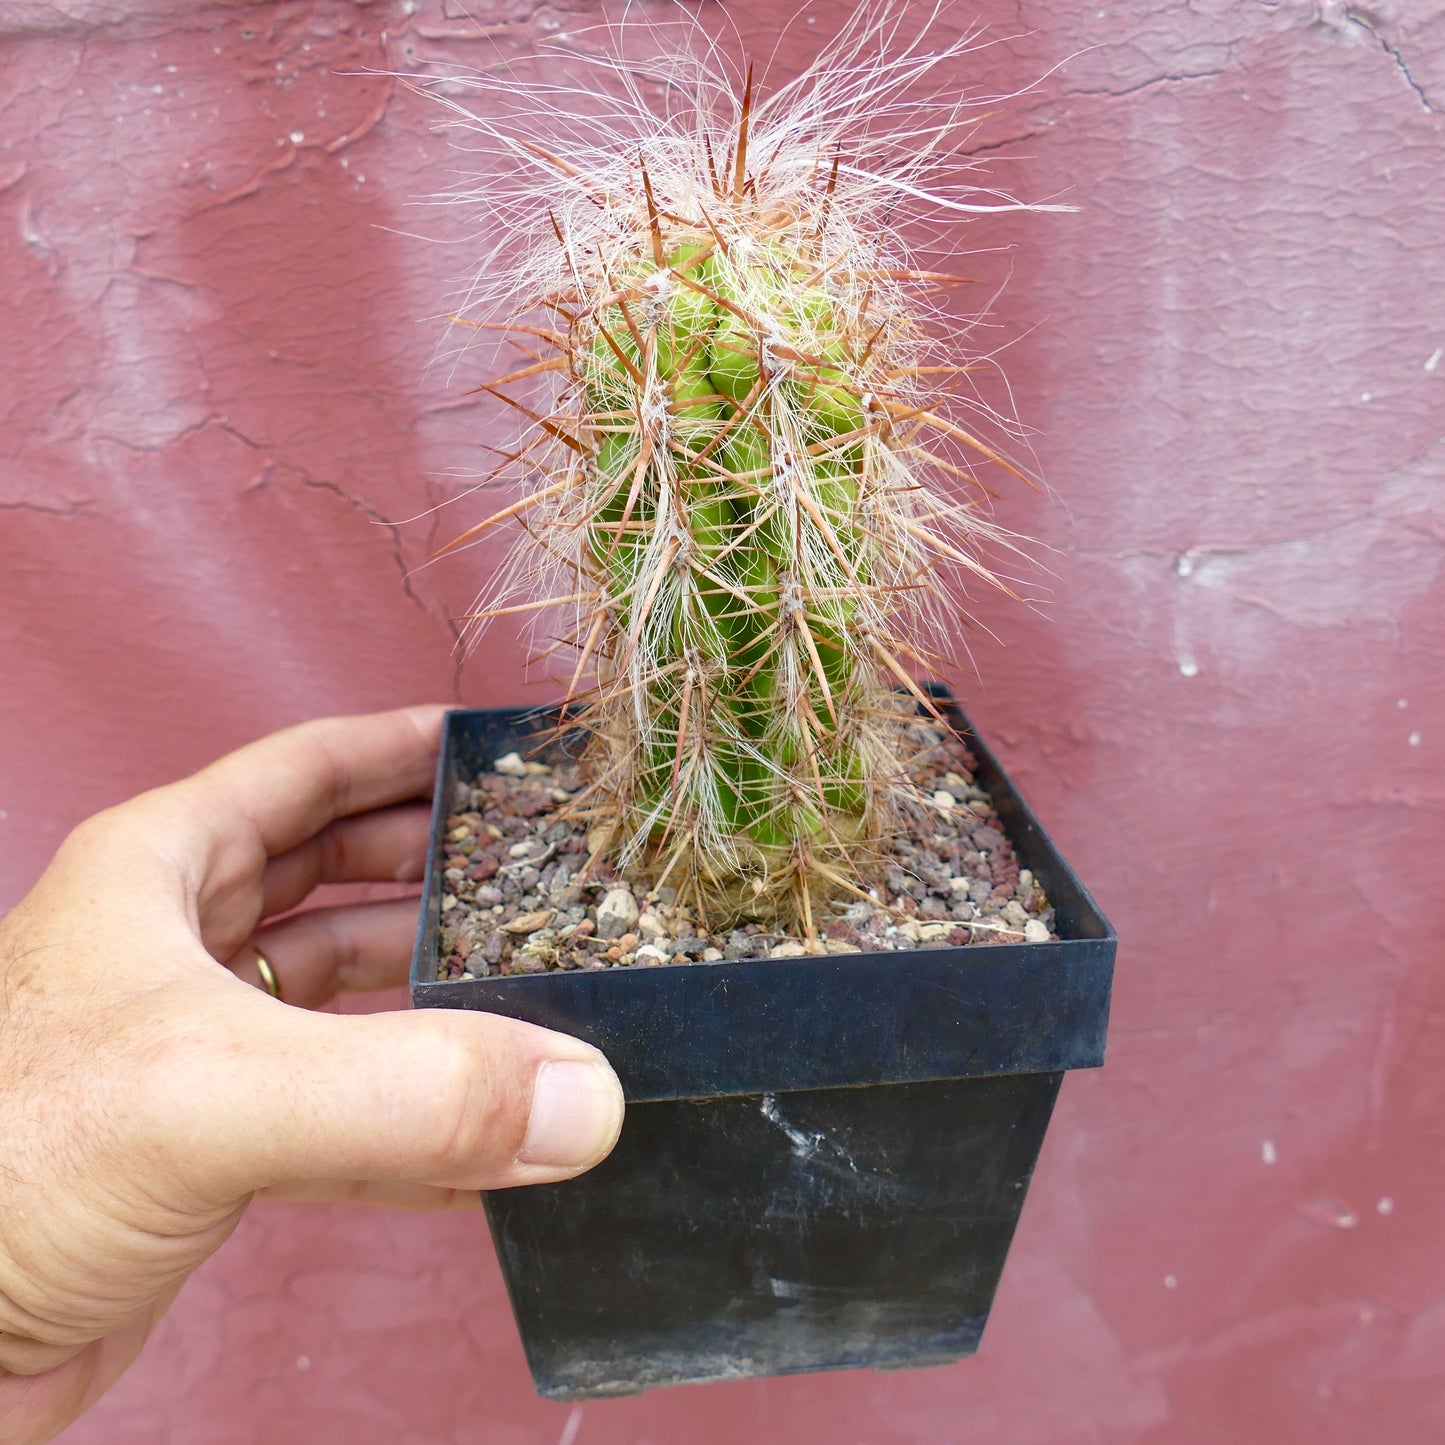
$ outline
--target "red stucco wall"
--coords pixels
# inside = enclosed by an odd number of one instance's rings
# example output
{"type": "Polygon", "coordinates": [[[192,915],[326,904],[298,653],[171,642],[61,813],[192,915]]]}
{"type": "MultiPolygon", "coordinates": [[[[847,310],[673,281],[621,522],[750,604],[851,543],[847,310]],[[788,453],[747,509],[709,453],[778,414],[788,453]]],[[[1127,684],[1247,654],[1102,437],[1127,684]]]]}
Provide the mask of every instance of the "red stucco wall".
{"type": "MultiPolygon", "coordinates": [[[[1004,1445],[1435,1442],[1445,1437],[1445,1248],[1438,1177],[1445,1137],[1445,781],[1445,477],[1445,3],[1127,0],[1124,4],[983,1],[982,18],[1013,39],[957,71],[997,91],[1049,74],[1033,97],[1004,104],[973,141],[1017,190],[1076,201],[1079,215],[1012,218],[970,230],[986,277],[1013,273],[994,318],[1018,404],[1058,498],[1007,495],[1000,516],[1054,546],[1052,599],[1037,613],[985,598],[967,701],[1123,934],[1110,1063],[1067,1081],[981,1357],[946,1371],[737,1384],[569,1409],[533,1398],[481,1223],[301,1209],[258,1210],[191,1284],[132,1375],[66,1439],[73,1445],[350,1445],[935,1442],[1004,1445]]],[[[486,161],[452,152],[427,104],[369,69],[406,72],[435,56],[482,64],[596,15],[592,0],[203,5],[170,0],[0,2],[0,727],[0,903],[14,901],[76,818],[302,715],[430,698],[519,699],[521,650],[501,631],[460,671],[447,618],[466,608],[471,564],[412,571],[453,519],[401,524],[447,496],[498,419],[462,392],[477,376],[427,368],[445,292],[473,259],[452,218],[407,205],[486,161]]],[[[772,0],[694,6],[705,27],[737,29],[766,55],[781,23],[772,0]]],[[[792,70],[847,7],[826,0],[790,30],[774,64],[792,70]]]]}

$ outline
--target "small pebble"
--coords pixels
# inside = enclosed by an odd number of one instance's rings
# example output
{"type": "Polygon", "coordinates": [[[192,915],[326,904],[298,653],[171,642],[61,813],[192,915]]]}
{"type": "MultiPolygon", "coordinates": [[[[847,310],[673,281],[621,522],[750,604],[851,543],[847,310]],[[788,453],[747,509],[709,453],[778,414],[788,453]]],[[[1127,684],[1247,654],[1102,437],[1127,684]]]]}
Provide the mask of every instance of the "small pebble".
{"type": "Polygon", "coordinates": [[[635,951],[635,962],[640,965],[659,965],[668,962],[668,956],[666,952],[654,944],[644,944],[635,951]]]}
{"type": "Polygon", "coordinates": [[[724,955],[727,960],[734,961],[756,957],[763,951],[763,945],[761,941],[741,930],[734,930],[727,938],[724,948],[724,955]]]}
{"type": "Polygon", "coordinates": [[[615,939],[630,931],[639,918],[639,908],[630,890],[626,888],[614,888],[608,892],[597,909],[596,918],[599,935],[604,938],[615,939]]]}
{"type": "Polygon", "coordinates": [[[528,934],[544,927],[553,917],[555,911],[549,908],[537,911],[525,913],[502,925],[506,931],[513,934],[528,934]]]}
{"type": "Polygon", "coordinates": [[[723,960],[725,955],[722,950],[709,946],[703,950],[701,957],[703,962],[717,962],[723,960]]]}
{"type": "Polygon", "coordinates": [[[1048,927],[1038,919],[1029,919],[1023,926],[1024,939],[1028,942],[1035,943],[1048,942],[1051,936],[1048,927]]]}
{"type": "Polygon", "coordinates": [[[511,752],[496,760],[493,765],[496,772],[503,775],[513,777],[525,777],[527,773],[527,767],[518,753],[511,752]]]}
{"type": "Polygon", "coordinates": [[[643,936],[650,939],[659,939],[668,936],[668,930],[661,918],[654,912],[649,910],[640,914],[636,924],[638,932],[643,936]]]}
{"type": "Polygon", "coordinates": [[[769,951],[768,956],[772,958],[789,958],[806,956],[807,950],[805,945],[799,941],[789,940],[776,945],[769,951]]]}

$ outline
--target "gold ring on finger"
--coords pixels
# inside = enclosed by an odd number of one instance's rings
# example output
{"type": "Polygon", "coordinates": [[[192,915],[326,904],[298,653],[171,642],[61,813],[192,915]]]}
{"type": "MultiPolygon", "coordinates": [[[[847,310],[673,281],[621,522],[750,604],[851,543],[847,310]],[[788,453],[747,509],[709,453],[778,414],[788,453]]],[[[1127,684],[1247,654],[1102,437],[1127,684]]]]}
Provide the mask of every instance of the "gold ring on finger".
{"type": "Polygon", "coordinates": [[[282,1001],[282,991],[279,978],[272,964],[260,950],[253,945],[257,967],[261,982],[265,990],[270,996],[278,1001],[282,1001]]]}

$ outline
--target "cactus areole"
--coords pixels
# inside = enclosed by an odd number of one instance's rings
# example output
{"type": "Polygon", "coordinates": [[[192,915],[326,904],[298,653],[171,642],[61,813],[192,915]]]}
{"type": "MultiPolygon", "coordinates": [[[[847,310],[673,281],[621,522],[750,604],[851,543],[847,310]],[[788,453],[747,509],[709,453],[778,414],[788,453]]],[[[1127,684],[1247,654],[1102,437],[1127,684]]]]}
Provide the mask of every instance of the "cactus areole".
{"type": "Polygon", "coordinates": [[[967,204],[924,188],[947,136],[957,140],[957,106],[924,130],[869,136],[870,117],[904,111],[905,92],[940,56],[830,69],[824,64],[768,97],[698,75],[687,106],[653,116],[634,86],[629,117],[564,150],[472,116],[465,123],[493,132],[530,174],[533,231],[507,279],[502,319],[487,322],[532,359],[484,388],[525,413],[530,433],[512,456],[530,478],[528,495],[457,539],[461,544],[503,519],[522,522],[523,548],[479,606],[474,621],[527,612],[550,618],[542,632],[550,657],[570,651],[569,719],[589,733],[586,815],[593,853],[698,909],[700,918],[763,916],[814,936],[827,909],[866,892],[908,790],[908,723],[927,702],[914,674],[935,669],[935,634],[956,625],[965,577],[1004,585],[979,557],[978,543],[1007,541],[984,515],[987,498],[974,464],[1016,469],[975,434],[973,416],[998,422],[966,387],[973,369],[960,336],[939,335],[935,298],[961,279],[912,265],[895,233],[903,205],[966,212],[1013,207],[967,204]],[[503,389],[539,377],[551,387],[540,405],[503,389]]]}

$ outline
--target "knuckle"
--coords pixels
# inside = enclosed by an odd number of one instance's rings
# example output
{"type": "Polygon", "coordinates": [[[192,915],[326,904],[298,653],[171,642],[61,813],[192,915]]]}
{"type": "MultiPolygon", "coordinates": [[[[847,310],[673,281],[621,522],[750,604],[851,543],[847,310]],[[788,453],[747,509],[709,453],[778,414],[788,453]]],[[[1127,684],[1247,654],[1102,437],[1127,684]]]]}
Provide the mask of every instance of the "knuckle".
{"type": "Polygon", "coordinates": [[[347,829],[334,822],[323,829],[317,838],[322,872],[334,877],[345,877],[352,861],[347,829]]]}
{"type": "Polygon", "coordinates": [[[114,845],[126,827],[125,804],[92,815],[76,824],[65,837],[57,854],[58,858],[84,858],[98,852],[106,851],[114,845]]]}
{"type": "Polygon", "coordinates": [[[318,914],[315,924],[319,936],[318,940],[331,976],[344,988],[356,976],[362,961],[362,940],[355,928],[348,926],[344,915],[318,914]]]}
{"type": "MultiPolygon", "coordinates": [[[[512,1159],[519,1148],[526,1128],[526,1096],[517,1079],[510,1077],[492,1050],[481,1043],[476,1029],[447,1028],[427,1042],[429,1106],[419,1112],[429,1123],[424,1146],[441,1179],[462,1178],[487,1165],[512,1159]]],[[[456,1023],[476,1023],[462,1018],[456,1023]]]]}

